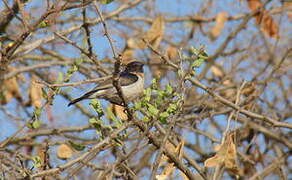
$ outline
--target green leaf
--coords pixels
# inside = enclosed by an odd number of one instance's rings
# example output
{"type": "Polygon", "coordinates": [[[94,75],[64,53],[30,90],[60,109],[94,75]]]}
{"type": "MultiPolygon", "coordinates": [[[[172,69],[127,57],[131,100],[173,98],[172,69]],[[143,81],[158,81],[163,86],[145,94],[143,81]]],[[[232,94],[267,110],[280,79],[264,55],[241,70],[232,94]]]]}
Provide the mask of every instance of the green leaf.
{"type": "Polygon", "coordinates": [[[104,4],[108,4],[114,1],[115,0],[101,0],[101,3],[104,4]]]}
{"type": "Polygon", "coordinates": [[[199,51],[195,48],[192,46],[190,49],[190,53],[194,55],[198,55],[199,53],[199,51]]]}
{"type": "Polygon", "coordinates": [[[78,66],[81,64],[82,64],[83,60],[82,58],[79,58],[75,60],[74,64],[78,66]]]}
{"type": "Polygon", "coordinates": [[[153,79],[151,83],[151,89],[158,89],[157,80],[158,79],[153,79]]]}
{"type": "Polygon", "coordinates": [[[86,146],[79,144],[69,140],[68,143],[69,141],[70,146],[74,149],[78,151],[83,151],[84,150],[86,146]]]}
{"type": "Polygon", "coordinates": [[[167,122],[167,118],[171,115],[169,113],[165,111],[165,112],[160,113],[159,117],[159,121],[164,124],[168,123],[167,122]]]}
{"type": "Polygon", "coordinates": [[[149,103],[146,105],[148,106],[148,110],[152,116],[156,116],[159,112],[159,111],[156,107],[149,103]]]}
{"type": "Polygon", "coordinates": [[[174,113],[177,109],[177,104],[170,104],[166,111],[169,113],[174,113]]]}
{"type": "Polygon", "coordinates": [[[169,95],[171,95],[173,91],[173,89],[168,83],[166,86],[166,93],[169,95]]]}
{"type": "Polygon", "coordinates": [[[97,129],[100,129],[102,127],[103,123],[103,121],[94,117],[95,118],[91,118],[89,119],[89,123],[97,129]]]}
{"type": "Polygon", "coordinates": [[[102,106],[99,100],[95,99],[92,99],[91,103],[90,104],[91,107],[95,110],[98,115],[99,118],[103,116],[104,114],[102,107],[102,106]]]}
{"type": "Polygon", "coordinates": [[[151,120],[146,116],[145,115],[142,119],[142,121],[147,123],[148,122],[151,120]]]}
{"type": "Polygon", "coordinates": [[[109,105],[106,109],[107,114],[106,112],[106,114],[108,119],[110,119],[114,121],[117,120],[116,116],[114,114],[111,107],[109,105]]]}
{"type": "Polygon", "coordinates": [[[31,159],[33,160],[33,166],[36,168],[38,168],[42,167],[42,162],[40,157],[39,156],[35,156],[31,159]]]}
{"type": "Polygon", "coordinates": [[[179,77],[183,77],[183,72],[180,68],[177,72],[179,77]]]}
{"type": "Polygon", "coordinates": [[[141,109],[142,107],[142,102],[140,101],[136,102],[134,105],[134,109],[137,110],[141,109]]]}
{"type": "Polygon", "coordinates": [[[38,28],[44,28],[48,26],[48,22],[47,24],[46,20],[42,21],[38,26],[38,28]]]}
{"type": "Polygon", "coordinates": [[[199,67],[204,63],[205,59],[200,58],[196,60],[195,60],[193,64],[192,65],[193,68],[198,68],[199,67]]]}
{"type": "Polygon", "coordinates": [[[160,118],[167,118],[171,115],[166,111],[161,113],[160,114],[160,118]]]}
{"type": "Polygon", "coordinates": [[[32,128],[35,129],[39,128],[41,125],[41,121],[38,119],[36,120],[32,123],[32,128]]]}
{"type": "Polygon", "coordinates": [[[67,74],[70,75],[71,75],[78,70],[78,68],[75,64],[73,65],[68,69],[67,74]]]}
{"type": "Polygon", "coordinates": [[[41,114],[42,110],[42,108],[36,108],[34,112],[34,116],[35,116],[39,118],[41,114]]]}
{"type": "Polygon", "coordinates": [[[60,72],[58,74],[58,82],[63,82],[64,76],[63,78],[63,74],[64,73],[60,72]]]}
{"type": "Polygon", "coordinates": [[[144,97],[145,95],[144,100],[148,102],[149,102],[151,98],[151,90],[152,89],[148,88],[144,90],[144,97]]]}
{"type": "Polygon", "coordinates": [[[122,125],[122,121],[120,119],[116,118],[116,117],[112,111],[112,109],[109,105],[107,108],[107,118],[112,120],[114,123],[114,127],[118,127],[117,128],[121,126],[122,125]]]}

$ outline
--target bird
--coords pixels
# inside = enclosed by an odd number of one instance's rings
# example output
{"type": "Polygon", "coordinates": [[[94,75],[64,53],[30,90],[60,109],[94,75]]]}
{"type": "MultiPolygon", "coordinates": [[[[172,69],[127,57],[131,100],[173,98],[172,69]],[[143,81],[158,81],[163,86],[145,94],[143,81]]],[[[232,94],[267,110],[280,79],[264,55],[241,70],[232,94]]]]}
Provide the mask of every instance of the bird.
{"type": "MultiPolygon", "coordinates": [[[[125,70],[121,72],[120,72],[118,80],[126,103],[133,101],[142,95],[144,90],[144,72],[143,68],[144,64],[142,62],[134,60],[135,61],[130,61],[126,66],[125,70]]],[[[122,100],[117,92],[116,88],[113,85],[113,79],[111,78],[90,91],[86,93],[82,96],[71,101],[68,105],[69,106],[70,106],[82,100],[87,99],[92,99],[99,98],[104,99],[112,103],[112,104],[123,105],[123,101],[122,100]]]]}

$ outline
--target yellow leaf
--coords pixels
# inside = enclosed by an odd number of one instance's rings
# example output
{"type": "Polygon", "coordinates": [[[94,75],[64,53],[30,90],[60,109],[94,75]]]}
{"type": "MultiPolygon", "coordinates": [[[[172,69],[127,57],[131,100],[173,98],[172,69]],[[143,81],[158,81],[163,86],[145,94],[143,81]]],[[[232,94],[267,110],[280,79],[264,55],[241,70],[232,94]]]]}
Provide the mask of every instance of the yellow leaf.
{"type": "Polygon", "coordinates": [[[73,150],[66,144],[60,144],[62,145],[58,146],[57,151],[57,157],[61,159],[66,159],[71,158],[73,154],[73,150]]]}

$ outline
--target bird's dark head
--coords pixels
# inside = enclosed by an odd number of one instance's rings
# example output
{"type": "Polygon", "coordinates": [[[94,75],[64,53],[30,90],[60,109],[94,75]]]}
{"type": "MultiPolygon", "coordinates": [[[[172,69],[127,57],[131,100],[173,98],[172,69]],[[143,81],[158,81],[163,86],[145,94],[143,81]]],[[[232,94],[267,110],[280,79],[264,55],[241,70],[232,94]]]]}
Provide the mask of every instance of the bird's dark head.
{"type": "Polygon", "coordinates": [[[137,61],[133,61],[129,63],[126,65],[126,67],[125,71],[130,72],[138,72],[143,73],[143,68],[144,64],[141,62],[137,61]]]}

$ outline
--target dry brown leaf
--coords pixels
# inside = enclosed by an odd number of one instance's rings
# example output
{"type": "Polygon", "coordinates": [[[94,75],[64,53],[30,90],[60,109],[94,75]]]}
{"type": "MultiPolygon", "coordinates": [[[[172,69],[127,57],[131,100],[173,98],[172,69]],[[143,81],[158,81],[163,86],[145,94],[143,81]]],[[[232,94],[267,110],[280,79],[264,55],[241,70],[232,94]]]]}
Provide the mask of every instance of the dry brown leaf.
{"type": "Polygon", "coordinates": [[[134,38],[129,38],[127,41],[127,47],[129,47],[131,49],[137,49],[138,48],[137,45],[138,47],[137,42],[134,38]]]}
{"type": "MultiPolygon", "coordinates": [[[[152,72],[154,77],[157,79],[164,77],[169,70],[172,69],[170,66],[166,66],[162,59],[157,55],[155,54],[154,53],[150,59],[152,64],[150,68],[151,68],[151,72],[152,72]]],[[[178,60],[177,55],[178,57],[178,52],[176,48],[172,46],[168,46],[166,49],[166,55],[169,59],[170,60],[174,62],[178,62],[175,60],[178,60]]]]}
{"type": "Polygon", "coordinates": [[[63,159],[64,160],[72,157],[73,153],[73,151],[70,146],[69,146],[66,144],[60,144],[62,145],[58,146],[57,151],[57,156],[59,159],[63,159]]]}
{"type": "MultiPolygon", "coordinates": [[[[167,141],[165,144],[165,149],[166,149],[171,152],[174,153],[176,149],[175,147],[171,142],[167,141]]],[[[163,155],[162,155],[160,163],[160,165],[167,161],[168,161],[168,160],[167,156],[163,155]]]]}
{"type": "Polygon", "coordinates": [[[223,69],[221,69],[217,66],[212,66],[211,69],[211,71],[215,77],[220,78],[220,79],[224,77],[224,72],[221,70],[223,69]]]}
{"type": "Polygon", "coordinates": [[[222,142],[220,147],[215,156],[212,157],[207,159],[204,163],[205,166],[208,167],[212,167],[222,164],[224,165],[226,169],[230,169],[234,171],[239,169],[238,168],[236,162],[237,154],[236,147],[233,141],[233,133],[232,133],[225,135],[225,140],[222,142]]]}
{"type": "Polygon", "coordinates": [[[217,38],[221,33],[224,27],[224,25],[228,17],[227,18],[228,14],[227,12],[221,12],[217,14],[216,19],[216,23],[214,27],[212,28],[211,33],[211,39],[213,40],[217,39],[217,38]]]}
{"type": "MultiPolygon", "coordinates": [[[[168,140],[165,145],[165,148],[169,151],[178,155],[178,158],[181,159],[183,155],[184,141],[181,141],[176,147],[171,143],[168,140]]],[[[161,174],[160,175],[156,175],[156,178],[160,180],[163,180],[170,176],[173,172],[175,168],[174,165],[174,163],[167,163],[167,164],[164,168],[161,174]]],[[[163,163],[167,161],[168,159],[164,154],[161,159],[162,159],[159,166],[163,163]]],[[[183,172],[180,173],[184,174],[183,172]]]]}
{"type": "Polygon", "coordinates": [[[207,159],[204,163],[204,166],[207,167],[213,167],[219,165],[221,163],[223,163],[224,159],[222,156],[218,156],[216,153],[216,155],[212,157],[207,159]]]}
{"type": "Polygon", "coordinates": [[[194,102],[195,104],[198,100],[197,92],[196,87],[192,86],[192,87],[186,89],[186,99],[184,105],[188,107],[194,105],[194,102]]]}
{"type": "Polygon", "coordinates": [[[45,161],[46,161],[47,155],[47,149],[46,145],[40,145],[42,146],[38,146],[37,149],[38,156],[39,156],[42,163],[43,165],[45,161]]]}
{"type": "MultiPolygon", "coordinates": [[[[255,16],[257,24],[260,25],[262,31],[267,35],[273,38],[279,38],[279,30],[278,25],[273,19],[271,15],[263,9],[255,16]]],[[[255,11],[259,8],[262,7],[262,2],[261,4],[260,0],[248,0],[248,4],[249,8],[253,11],[255,11]]]]}
{"type": "Polygon", "coordinates": [[[120,118],[122,120],[127,120],[128,118],[127,114],[125,112],[125,108],[122,106],[118,106],[120,105],[113,104],[112,107],[112,111],[115,115],[115,116],[120,118]]]}
{"type": "Polygon", "coordinates": [[[4,81],[3,85],[4,89],[3,87],[4,96],[2,100],[1,99],[1,104],[7,104],[11,99],[12,98],[14,97],[15,98],[20,102],[22,102],[22,97],[21,95],[19,86],[17,81],[17,77],[13,77],[4,81]]]}
{"type": "Polygon", "coordinates": [[[166,180],[168,176],[166,175],[156,175],[156,179],[159,180],[166,180]]]}
{"type": "Polygon", "coordinates": [[[243,89],[241,93],[245,96],[247,97],[254,93],[256,89],[255,87],[255,83],[254,82],[251,82],[247,83],[245,87],[243,89]]]}
{"type": "Polygon", "coordinates": [[[125,49],[122,53],[122,58],[123,64],[127,64],[129,60],[133,59],[134,55],[134,50],[129,48],[125,49]]]}
{"type": "MultiPolygon", "coordinates": [[[[221,91],[220,90],[220,95],[225,97],[228,98],[232,98],[232,102],[234,100],[236,96],[235,97],[236,93],[236,89],[231,87],[226,89],[225,89],[221,91]]],[[[230,86],[234,85],[233,84],[231,80],[229,79],[225,79],[227,80],[224,80],[222,84],[227,87],[230,86]]]]}
{"type": "Polygon", "coordinates": [[[164,168],[161,174],[160,175],[156,175],[156,178],[162,180],[166,179],[167,177],[171,176],[171,175],[173,172],[175,168],[174,165],[174,163],[168,163],[164,168]]]}
{"type": "Polygon", "coordinates": [[[175,61],[178,55],[178,53],[177,48],[176,48],[172,46],[168,46],[166,49],[166,54],[168,58],[172,61],[175,61]]]}
{"type": "Polygon", "coordinates": [[[175,152],[178,154],[178,158],[181,160],[183,155],[184,141],[183,139],[178,145],[176,148],[175,152]]]}
{"type": "Polygon", "coordinates": [[[288,16],[290,21],[292,21],[292,9],[291,11],[292,7],[292,2],[285,1],[283,5],[285,8],[289,9],[287,13],[288,16]]]}
{"type": "Polygon", "coordinates": [[[29,94],[30,100],[33,106],[37,107],[35,108],[40,108],[42,105],[42,94],[41,85],[36,82],[37,80],[37,79],[36,75],[32,75],[31,80],[29,91],[29,94]]]}
{"type": "Polygon", "coordinates": [[[262,18],[258,18],[261,19],[257,21],[260,26],[261,26],[261,30],[267,35],[273,38],[279,38],[279,31],[278,24],[273,20],[272,16],[267,13],[268,12],[263,12],[262,18]]]}
{"type": "Polygon", "coordinates": [[[262,2],[261,4],[260,0],[246,0],[248,1],[248,5],[251,10],[254,11],[255,11],[262,6],[262,2]]]}
{"type": "Polygon", "coordinates": [[[225,158],[226,156],[225,161],[224,163],[226,168],[230,169],[234,169],[236,166],[237,168],[236,164],[236,160],[237,156],[236,147],[233,141],[233,137],[232,134],[229,134],[226,138],[225,143],[227,144],[227,148],[225,158]]]}
{"type": "MultiPolygon", "coordinates": [[[[155,18],[150,29],[143,35],[141,39],[143,39],[149,42],[155,49],[158,48],[159,45],[163,37],[164,31],[164,20],[162,16],[157,16],[159,17],[155,18]]],[[[147,47],[145,43],[142,40],[138,42],[136,48],[138,48],[143,49],[147,47]]]]}

